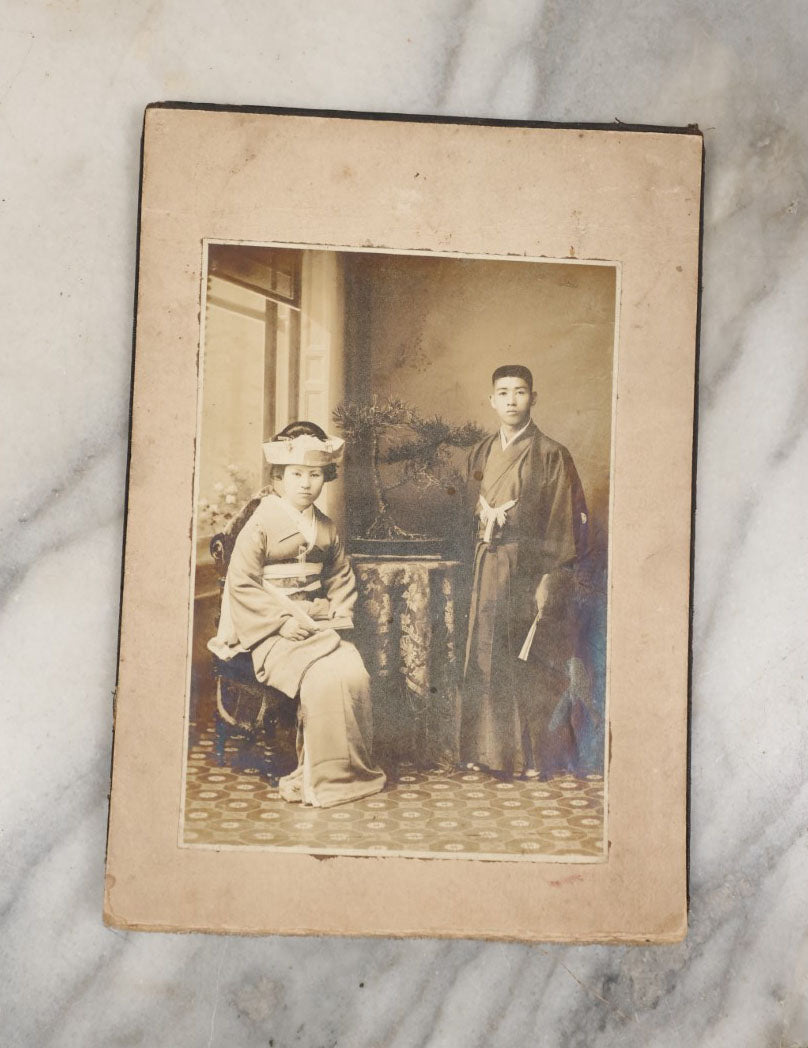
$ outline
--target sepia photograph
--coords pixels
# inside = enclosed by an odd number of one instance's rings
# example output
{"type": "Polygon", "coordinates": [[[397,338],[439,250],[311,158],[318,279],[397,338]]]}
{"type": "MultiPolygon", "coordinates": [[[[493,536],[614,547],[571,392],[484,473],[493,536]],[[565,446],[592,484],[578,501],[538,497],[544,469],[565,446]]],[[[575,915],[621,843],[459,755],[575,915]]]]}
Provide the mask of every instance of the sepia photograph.
{"type": "Polygon", "coordinates": [[[470,936],[585,941],[675,941],[686,929],[687,694],[693,403],[702,143],[698,133],[520,126],[329,114],[189,109],[166,103],[149,108],[145,118],[130,462],[105,916],[115,926],[245,932],[470,936]]]}
{"type": "Polygon", "coordinates": [[[499,861],[602,862],[608,858],[607,809],[609,529],[619,267],[615,263],[205,241],[203,251],[191,630],[189,640],[186,749],[179,837],[180,847],[499,861]]]}

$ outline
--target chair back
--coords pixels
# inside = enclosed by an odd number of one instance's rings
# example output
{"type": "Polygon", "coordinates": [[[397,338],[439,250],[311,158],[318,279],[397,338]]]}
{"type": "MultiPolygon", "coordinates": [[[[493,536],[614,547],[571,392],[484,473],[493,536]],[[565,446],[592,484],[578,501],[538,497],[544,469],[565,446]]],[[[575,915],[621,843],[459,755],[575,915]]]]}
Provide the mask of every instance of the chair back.
{"type": "Polygon", "coordinates": [[[273,491],[273,487],[266,487],[254,495],[239,511],[220,532],[213,535],[210,541],[210,551],[222,584],[226,575],[234,546],[239,533],[258,506],[262,498],[273,491]]]}

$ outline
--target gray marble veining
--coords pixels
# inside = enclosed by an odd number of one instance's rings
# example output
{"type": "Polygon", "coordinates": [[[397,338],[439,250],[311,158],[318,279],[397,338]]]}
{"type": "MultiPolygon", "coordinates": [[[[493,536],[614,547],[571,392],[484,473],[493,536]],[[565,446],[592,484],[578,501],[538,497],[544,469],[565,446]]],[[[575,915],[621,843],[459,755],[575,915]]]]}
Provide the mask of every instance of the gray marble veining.
{"type": "Polygon", "coordinates": [[[3,323],[0,633],[5,739],[0,812],[2,843],[0,1041],[11,1046],[245,1045],[306,1046],[516,1045],[801,1048],[808,1044],[808,795],[806,593],[808,586],[808,353],[808,148],[807,8],[798,0],[741,5],[725,0],[607,0],[352,2],[244,0],[241,4],[9,0],[0,27],[0,313],[3,323]],[[124,496],[139,131],[143,105],[160,98],[401,112],[702,126],[707,148],[695,577],[692,743],[691,931],[685,944],[669,948],[541,947],[463,942],[221,938],[120,933],[103,928],[100,916],[124,496]]]}

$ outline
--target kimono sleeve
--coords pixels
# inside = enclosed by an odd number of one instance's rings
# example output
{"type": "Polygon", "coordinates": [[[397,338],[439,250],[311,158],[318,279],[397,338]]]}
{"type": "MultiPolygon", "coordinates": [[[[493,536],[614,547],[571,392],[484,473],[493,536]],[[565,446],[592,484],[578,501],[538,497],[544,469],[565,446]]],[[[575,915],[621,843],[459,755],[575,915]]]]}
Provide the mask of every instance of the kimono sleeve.
{"type": "Polygon", "coordinates": [[[355,575],[341,539],[335,529],[332,534],[332,538],[328,559],[324,566],[322,581],[324,590],[330,606],[331,618],[352,618],[357,598],[357,591],[355,575]]]}
{"type": "Polygon", "coordinates": [[[463,513],[454,537],[453,545],[455,556],[469,567],[473,564],[478,528],[478,507],[481,481],[486,458],[493,439],[489,437],[474,447],[468,455],[463,473],[463,513]]]}
{"type": "Polygon", "coordinates": [[[569,566],[585,554],[587,548],[588,516],[584,494],[580,479],[570,454],[565,447],[558,446],[546,460],[541,497],[541,515],[538,570],[542,574],[549,574],[561,568],[569,566]]]}
{"type": "Polygon", "coordinates": [[[266,534],[252,519],[242,529],[236,541],[230,560],[227,577],[232,623],[239,640],[246,648],[251,648],[267,637],[278,632],[288,614],[262,586],[262,571],[266,563],[266,534]]]}

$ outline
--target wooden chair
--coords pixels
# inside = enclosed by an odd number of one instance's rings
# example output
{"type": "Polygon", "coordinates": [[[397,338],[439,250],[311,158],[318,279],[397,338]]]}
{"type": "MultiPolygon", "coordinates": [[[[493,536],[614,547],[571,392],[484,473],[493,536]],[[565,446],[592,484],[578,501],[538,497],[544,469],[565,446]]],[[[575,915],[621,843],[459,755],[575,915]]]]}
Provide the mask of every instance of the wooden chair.
{"type": "MultiPolygon", "coordinates": [[[[226,746],[229,741],[239,738],[246,743],[245,749],[254,755],[262,743],[265,757],[259,761],[259,769],[275,783],[279,777],[291,771],[296,764],[296,741],[299,704],[281,692],[256,680],[250,654],[245,652],[225,661],[212,653],[216,693],[215,748],[218,764],[224,767],[226,746]]],[[[224,529],[210,539],[210,550],[219,578],[219,586],[223,588],[231,556],[238,534],[269,490],[265,489],[249,500],[224,529]]]]}

